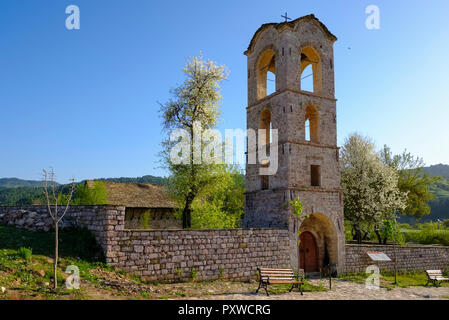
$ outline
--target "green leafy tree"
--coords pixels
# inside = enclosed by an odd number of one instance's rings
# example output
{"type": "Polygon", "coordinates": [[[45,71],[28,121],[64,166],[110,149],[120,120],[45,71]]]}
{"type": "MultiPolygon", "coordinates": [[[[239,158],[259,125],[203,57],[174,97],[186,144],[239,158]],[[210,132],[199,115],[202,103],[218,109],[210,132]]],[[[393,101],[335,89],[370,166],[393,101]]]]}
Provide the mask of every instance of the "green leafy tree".
{"type": "Polygon", "coordinates": [[[207,191],[195,199],[192,205],[192,227],[200,229],[209,228],[234,228],[239,227],[243,214],[245,188],[243,175],[235,168],[231,166],[218,166],[214,173],[218,178],[216,183],[210,186],[207,191]]]}
{"type": "MultiPolygon", "coordinates": [[[[171,91],[173,98],[164,104],[160,104],[160,111],[162,116],[164,130],[170,134],[173,130],[182,129],[188,133],[188,142],[190,146],[190,152],[187,161],[180,163],[174,162],[169,153],[177,142],[171,141],[168,136],[162,143],[163,149],[161,156],[163,166],[169,170],[171,174],[168,183],[169,189],[182,208],[182,216],[183,228],[191,228],[191,221],[192,205],[197,198],[203,198],[205,193],[217,183],[222,170],[219,165],[204,161],[195,161],[194,157],[196,150],[192,141],[194,137],[194,132],[200,136],[206,130],[215,128],[220,114],[219,105],[221,99],[220,84],[227,76],[226,67],[217,65],[214,61],[206,61],[200,56],[188,60],[183,70],[186,77],[184,83],[171,91]]],[[[200,150],[204,151],[204,146],[201,142],[200,150]]]]}
{"type": "Polygon", "coordinates": [[[108,199],[108,195],[107,191],[106,186],[102,181],[94,181],[92,186],[90,186],[86,183],[82,183],[78,185],[76,191],[75,196],[73,202],[74,205],[102,205],[107,204],[108,199]]]}
{"type": "Polygon", "coordinates": [[[396,219],[392,219],[390,220],[384,220],[383,222],[383,226],[381,230],[381,235],[383,239],[382,243],[386,244],[387,240],[391,240],[397,242],[401,244],[405,244],[405,239],[403,235],[400,231],[400,229],[396,219]]]}
{"type": "Polygon", "coordinates": [[[398,189],[398,176],[395,170],[381,161],[379,153],[375,151],[374,143],[358,134],[353,134],[347,138],[345,143],[341,150],[341,183],[344,195],[344,206],[345,218],[351,223],[355,238],[359,243],[374,229],[376,233],[379,233],[384,220],[389,220],[393,217],[396,210],[403,210],[405,207],[406,195],[398,189]]]}
{"type": "Polygon", "coordinates": [[[415,157],[405,150],[402,154],[393,155],[390,148],[385,144],[380,153],[383,163],[391,167],[397,172],[398,178],[398,187],[400,191],[407,194],[407,200],[406,207],[401,210],[400,213],[411,217],[420,218],[431,213],[429,202],[434,199],[434,195],[431,192],[431,186],[441,178],[437,177],[432,177],[428,174],[423,172],[424,165],[423,158],[415,157]]]}

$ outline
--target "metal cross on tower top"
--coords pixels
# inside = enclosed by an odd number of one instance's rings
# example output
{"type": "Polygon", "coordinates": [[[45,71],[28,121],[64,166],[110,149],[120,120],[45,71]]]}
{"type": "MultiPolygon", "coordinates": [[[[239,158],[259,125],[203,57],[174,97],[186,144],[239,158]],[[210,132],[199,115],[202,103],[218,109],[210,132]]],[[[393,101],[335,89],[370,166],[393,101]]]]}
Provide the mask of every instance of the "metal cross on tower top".
{"type": "Polygon", "coordinates": [[[285,22],[288,22],[288,20],[292,20],[292,19],[288,17],[287,12],[286,11],[285,15],[281,15],[282,18],[285,18],[285,22]]]}

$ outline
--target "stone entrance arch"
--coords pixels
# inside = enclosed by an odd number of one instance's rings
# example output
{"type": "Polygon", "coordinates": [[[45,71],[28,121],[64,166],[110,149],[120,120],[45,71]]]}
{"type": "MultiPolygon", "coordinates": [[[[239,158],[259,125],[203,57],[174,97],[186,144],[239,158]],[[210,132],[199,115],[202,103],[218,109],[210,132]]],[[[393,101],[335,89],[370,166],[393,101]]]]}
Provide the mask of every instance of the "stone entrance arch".
{"type": "MultiPolygon", "coordinates": [[[[316,243],[317,251],[317,271],[321,268],[329,264],[338,264],[338,238],[335,226],[332,220],[324,214],[318,213],[314,213],[303,221],[300,227],[301,235],[309,233],[313,236],[316,243]]],[[[303,256],[300,251],[299,258],[300,267],[305,264],[301,261],[301,256],[303,256]]],[[[305,265],[308,265],[307,260],[305,265]]]]}

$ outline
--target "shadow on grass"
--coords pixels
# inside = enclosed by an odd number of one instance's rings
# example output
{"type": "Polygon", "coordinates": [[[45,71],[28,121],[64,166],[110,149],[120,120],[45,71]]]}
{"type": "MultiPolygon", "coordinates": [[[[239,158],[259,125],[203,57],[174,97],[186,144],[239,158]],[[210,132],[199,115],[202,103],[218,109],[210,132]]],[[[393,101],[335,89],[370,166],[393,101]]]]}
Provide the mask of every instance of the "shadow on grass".
{"type": "MultiPolygon", "coordinates": [[[[22,247],[31,248],[34,255],[43,255],[53,257],[54,253],[55,232],[27,231],[11,226],[0,225],[0,249],[6,249],[17,250],[22,247]]],[[[59,230],[59,256],[62,258],[68,258],[81,259],[90,262],[104,262],[104,257],[100,248],[97,244],[94,236],[86,229],[76,229],[72,230],[59,230]]]]}

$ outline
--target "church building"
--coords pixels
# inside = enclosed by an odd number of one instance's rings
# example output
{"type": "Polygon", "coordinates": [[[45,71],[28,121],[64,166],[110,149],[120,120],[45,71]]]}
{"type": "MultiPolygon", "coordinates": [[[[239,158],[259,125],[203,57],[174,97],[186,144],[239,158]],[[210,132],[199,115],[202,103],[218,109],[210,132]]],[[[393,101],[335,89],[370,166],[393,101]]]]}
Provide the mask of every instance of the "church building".
{"type": "Polygon", "coordinates": [[[343,194],[340,186],[339,149],[337,145],[336,102],[334,80],[334,64],[333,45],[337,38],[312,14],[288,22],[263,24],[255,33],[245,54],[247,58],[248,96],[247,117],[247,129],[265,130],[265,144],[268,155],[271,148],[277,148],[278,160],[278,168],[275,174],[263,175],[260,169],[270,164],[258,161],[254,164],[246,164],[246,186],[244,228],[288,228],[290,236],[291,267],[299,266],[307,272],[317,272],[321,268],[330,264],[335,265],[339,272],[344,271],[345,251],[343,209],[343,194]],[[298,197],[303,205],[303,213],[310,217],[299,221],[288,202],[298,197]],[[276,145],[271,139],[273,130],[277,130],[278,141],[276,145]]]}

